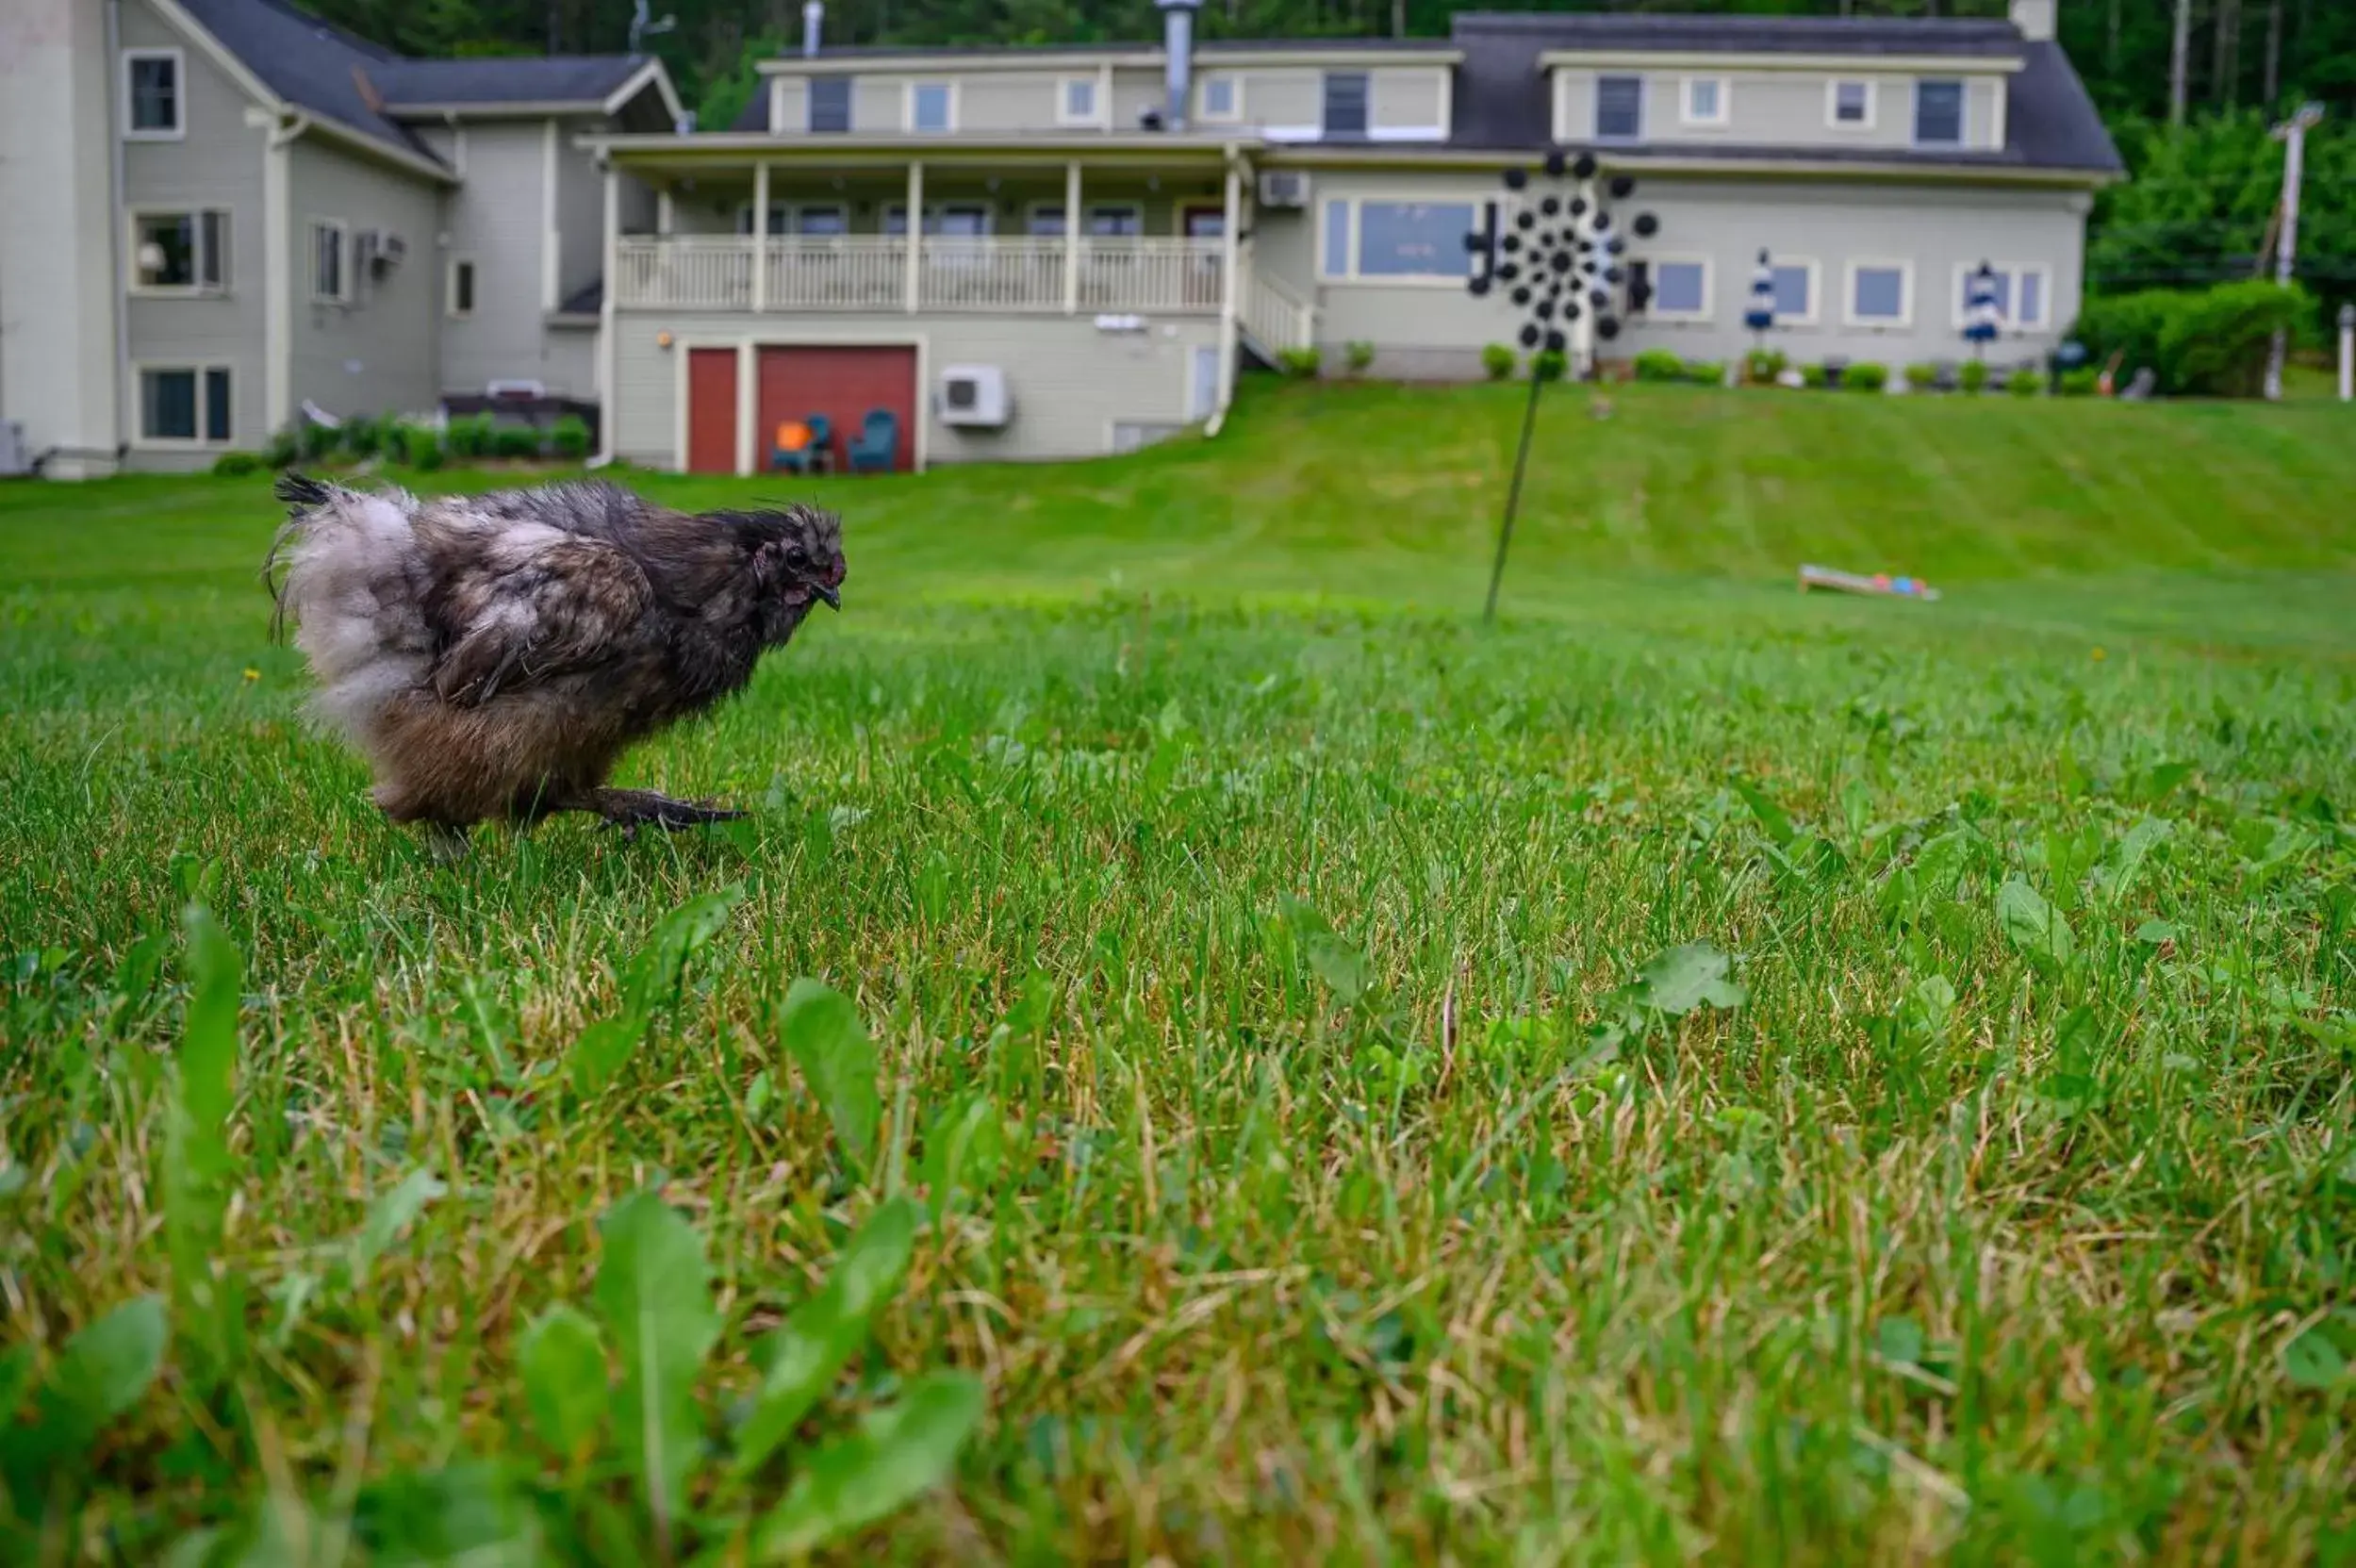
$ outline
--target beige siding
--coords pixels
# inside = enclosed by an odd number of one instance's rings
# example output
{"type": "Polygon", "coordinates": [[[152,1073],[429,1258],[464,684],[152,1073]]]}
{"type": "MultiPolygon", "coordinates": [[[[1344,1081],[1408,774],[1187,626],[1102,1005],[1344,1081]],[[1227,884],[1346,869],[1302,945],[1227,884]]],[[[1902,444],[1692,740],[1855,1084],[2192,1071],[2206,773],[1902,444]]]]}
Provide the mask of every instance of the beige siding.
{"type": "Polygon", "coordinates": [[[441,295],[440,187],[341,149],[313,137],[299,139],[289,149],[288,262],[293,291],[289,404],[298,410],[305,398],[336,414],[430,408],[437,400],[438,312],[441,295]],[[312,298],[312,223],[327,220],[342,221],[355,240],[361,230],[399,233],[408,244],[406,259],[380,273],[353,265],[349,304],[319,303],[312,298]]]}
{"type": "Polygon", "coordinates": [[[905,89],[908,78],[897,76],[861,77],[855,79],[852,90],[851,124],[854,133],[865,134],[898,132],[905,129],[905,89]]]}
{"type": "Polygon", "coordinates": [[[1322,131],[1324,111],[1323,74],[1315,70],[1267,69],[1244,71],[1242,109],[1246,124],[1259,128],[1302,131],[1322,131]]]}
{"type": "Polygon", "coordinates": [[[920,373],[931,379],[953,364],[993,364],[1004,368],[1014,405],[1012,424],[998,432],[960,432],[940,425],[931,409],[931,387],[917,388],[929,464],[1064,459],[1106,454],[1117,424],[1172,427],[1185,422],[1194,350],[1218,343],[1217,322],[1199,319],[1151,320],[1143,333],[1100,332],[1091,318],[1034,317],[854,316],[753,322],[744,316],[633,313],[618,320],[617,450],[624,460],[663,468],[678,466],[684,347],[754,342],[918,343],[920,373]],[[675,339],[667,351],[655,341],[666,331],[675,339]]]}
{"type": "MultiPolygon", "coordinates": [[[[1595,131],[1595,78],[1600,74],[1640,74],[1645,78],[1643,141],[1676,146],[1752,145],[1903,148],[1913,146],[1915,74],[1862,70],[1838,72],[1729,69],[1610,72],[1564,68],[1557,70],[1557,136],[1565,142],[1590,140],[1595,131]],[[1705,76],[1725,83],[1725,124],[1687,124],[1683,114],[1689,77],[1705,76]],[[1829,97],[1834,80],[1867,82],[1871,90],[1871,119],[1866,125],[1833,124],[1829,97]]],[[[1999,103],[2006,88],[2001,76],[1966,76],[1965,145],[1985,150],[1999,146],[1999,103]]]]}
{"type": "MultiPolygon", "coordinates": [[[[132,295],[125,301],[125,332],[133,372],[122,389],[124,434],[137,442],[140,409],[138,367],[226,366],[231,370],[234,445],[252,450],[266,439],[266,305],[270,281],[264,225],[265,131],[244,123],[251,99],[202,52],[143,4],[133,3],[121,15],[124,48],[179,47],[183,53],[185,137],[178,140],[126,140],[124,150],[125,207],[132,209],[221,208],[230,214],[226,297],[173,298],[132,295]]],[[[139,466],[179,467],[212,457],[161,452],[134,454],[139,466]]],[[[121,253],[127,270],[133,263],[126,214],[121,216],[125,227],[121,253]]]]}
{"type": "MultiPolygon", "coordinates": [[[[1989,355],[1999,362],[2043,355],[2075,318],[2083,284],[2084,229],[2087,199],[2083,193],[1972,188],[1903,188],[1817,183],[1760,184],[1659,177],[1643,178],[1631,206],[1658,214],[1662,232],[1639,249],[1639,256],[1702,259],[1707,266],[1711,309],[1707,321],[1674,323],[1640,319],[1603,352],[1622,358],[1646,347],[1667,347],[1690,357],[1727,358],[1750,346],[1741,322],[1752,267],[1761,246],[1785,262],[1816,264],[1817,298],[1813,323],[1784,322],[1771,340],[1797,361],[1812,363],[1836,355],[1889,364],[1965,356],[1957,310],[1961,269],[1982,261],[2045,272],[2049,298],[2043,327],[2007,336],[1989,355]],[[1867,260],[1902,262],[1913,270],[1911,323],[1902,327],[1851,326],[1843,320],[1849,265],[1867,260]]],[[[1330,198],[1487,201],[1497,188],[1486,175],[1319,170],[1307,211],[1263,211],[1256,223],[1254,266],[1319,308],[1318,339],[1335,358],[1352,339],[1376,344],[1376,374],[1467,376],[1478,373],[1478,350],[1486,342],[1512,340],[1521,320],[1502,296],[1475,299],[1458,283],[1320,283],[1317,274],[1323,206],[1330,198]]]]}
{"type": "MultiPolygon", "coordinates": [[[[794,77],[779,77],[770,84],[776,94],[772,104],[772,128],[779,132],[807,132],[809,95],[807,80],[794,77]]],[[[711,126],[712,131],[724,127],[711,126]]]]}
{"type": "Polygon", "coordinates": [[[1447,72],[1444,68],[1419,67],[1380,69],[1370,74],[1370,124],[1376,131],[1392,130],[1446,129],[1447,72]]]}
{"type": "Polygon", "coordinates": [[[1115,70],[1111,125],[1115,131],[1133,131],[1137,129],[1145,111],[1166,109],[1167,94],[1164,74],[1158,69],[1124,68],[1115,70]]]}
{"type": "Polygon", "coordinates": [[[958,130],[973,132],[1056,128],[1061,74],[975,73],[958,79],[958,130]]]}

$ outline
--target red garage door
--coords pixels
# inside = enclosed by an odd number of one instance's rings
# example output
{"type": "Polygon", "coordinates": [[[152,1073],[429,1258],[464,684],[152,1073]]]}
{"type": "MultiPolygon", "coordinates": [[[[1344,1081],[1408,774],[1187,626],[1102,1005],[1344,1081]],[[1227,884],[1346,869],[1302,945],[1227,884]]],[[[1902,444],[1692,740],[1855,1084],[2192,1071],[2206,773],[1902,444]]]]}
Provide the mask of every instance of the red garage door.
{"type": "Polygon", "coordinates": [[[912,346],[765,346],[758,353],[757,440],[764,466],[778,425],[823,414],[832,427],[833,459],[838,471],[848,469],[848,445],[858,437],[870,411],[884,408],[897,418],[897,437],[891,468],[900,470],[914,469],[916,410],[916,354],[912,346]]]}
{"type": "Polygon", "coordinates": [[[737,350],[731,348],[690,350],[688,367],[687,470],[700,473],[733,473],[736,469],[737,431],[737,350]]]}

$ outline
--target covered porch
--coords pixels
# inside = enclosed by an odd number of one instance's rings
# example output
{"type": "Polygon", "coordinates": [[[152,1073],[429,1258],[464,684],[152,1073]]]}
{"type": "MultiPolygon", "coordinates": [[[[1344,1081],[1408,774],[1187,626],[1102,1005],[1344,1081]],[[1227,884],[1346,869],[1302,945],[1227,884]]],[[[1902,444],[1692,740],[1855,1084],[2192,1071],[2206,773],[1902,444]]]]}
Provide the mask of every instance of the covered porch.
{"type": "Polygon", "coordinates": [[[1218,148],[1164,150],[1156,161],[1090,159],[902,157],[888,165],[788,156],[684,160],[684,148],[667,158],[635,156],[619,164],[653,193],[651,223],[613,235],[613,303],[617,309],[740,312],[965,312],[1197,315],[1233,319],[1240,293],[1240,236],[1248,219],[1245,165],[1218,148]]]}

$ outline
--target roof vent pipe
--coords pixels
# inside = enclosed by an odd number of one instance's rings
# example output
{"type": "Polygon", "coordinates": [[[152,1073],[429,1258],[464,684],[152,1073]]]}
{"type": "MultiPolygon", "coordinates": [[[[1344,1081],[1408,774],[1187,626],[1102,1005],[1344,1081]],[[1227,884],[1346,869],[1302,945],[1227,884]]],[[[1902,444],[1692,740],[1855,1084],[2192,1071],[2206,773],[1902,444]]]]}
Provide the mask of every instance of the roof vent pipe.
{"type": "Polygon", "coordinates": [[[825,8],[821,0],[805,0],[802,9],[804,28],[801,52],[804,58],[816,58],[820,52],[825,8]]]}
{"type": "Polygon", "coordinates": [[[1201,0],[1156,0],[1164,16],[1167,106],[1164,124],[1171,132],[1186,130],[1193,60],[1193,24],[1201,0]]]}

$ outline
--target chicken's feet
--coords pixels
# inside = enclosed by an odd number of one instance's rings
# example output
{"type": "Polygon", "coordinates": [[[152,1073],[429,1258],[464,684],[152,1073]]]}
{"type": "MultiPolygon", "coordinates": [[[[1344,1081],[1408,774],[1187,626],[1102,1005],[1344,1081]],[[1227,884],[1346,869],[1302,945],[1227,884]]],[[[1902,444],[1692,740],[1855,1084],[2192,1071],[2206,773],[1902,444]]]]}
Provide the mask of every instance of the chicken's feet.
{"type": "Polygon", "coordinates": [[[619,827],[627,836],[634,837],[639,827],[652,825],[668,831],[741,818],[743,812],[676,800],[650,790],[601,788],[586,801],[586,808],[599,814],[609,827],[619,827]]]}

